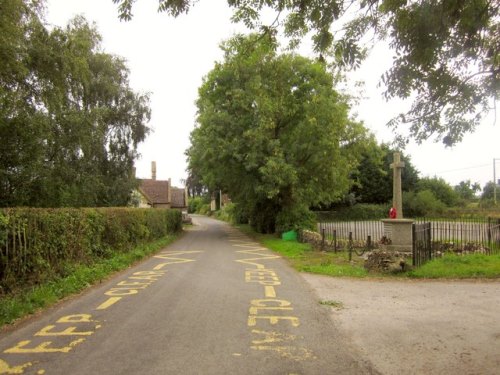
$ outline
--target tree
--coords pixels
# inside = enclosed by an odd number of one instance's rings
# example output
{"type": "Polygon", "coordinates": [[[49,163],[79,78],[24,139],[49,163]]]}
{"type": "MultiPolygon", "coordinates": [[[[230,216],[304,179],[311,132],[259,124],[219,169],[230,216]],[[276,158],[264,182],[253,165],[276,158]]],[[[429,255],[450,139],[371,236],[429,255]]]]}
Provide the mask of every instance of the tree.
{"type": "Polygon", "coordinates": [[[417,186],[417,191],[429,191],[433,193],[434,197],[449,207],[456,205],[459,199],[458,195],[455,191],[444,179],[436,177],[431,178],[427,177],[419,179],[417,186]]]}
{"type": "Polygon", "coordinates": [[[424,216],[430,214],[438,214],[443,212],[446,206],[442,201],[438,199],[432,191],[427,189],[425,190],[421,190],[417,192],[413,191],[409,192],[405,192],[403,195],[403,203],[405,214],[408,216],[418,217],[424,216]]]}
{"type": "MultiPolygon", "coordinates": [[[[495,183],[492,181],[488,182],[487,182],[483,188],[481,196],[481,200],[484,201],[493,201],[494,199],[495,183]]],[[[500,186],[497,184],[496,188],[497,192],[497,198],[499,198],[500,200],[500,186]]]]}
{"type": "Polygon", "coordinates": [[[128,85],[128,72],[123,59],[101,52],[99,32],[84,19],[77,17],[65,28],[46,29],[40,20],[39,1],[4,0],[1,4],[0,21],[0,105],[0,206],[28,205],[33,206],[94,206],[125,205],[135,181],[131,172],[138,145],[148,133],[147,123],[150,113],[148,96],[134,93],[128,85]]]}
{"type": "Polygon", "coordinates": [[[293,54],[277,55],[272,38],[253,35],[248,37],[236,36],[223,44],[224,61],[217,64],[207,76],[199,90],[197,126],[191,134],[191,146],[187,151],[189,170],[195,171],[210,190],[221,189],[229,194],[233,202],[245,207],[253,226],[263,232],[288,229],[297,224],[296,220],[310,217],[307,208],[316,203],[333,201],[342,197],[349,187],[349,172],[357,163],[357,147],[365,137],[366,129],[348,119],[348,104],[333,88],[333,77],[327,73],[323,64],[293,54]]]}
{"type": "Polygon", "coordinates": [[[464,180],[459,183],[459,184],[454,186],[454,189],[461,199],[465,201],[470,201],[476,198],[476,193],[482,190],[478,182],[472,184],[471,180],[464,180]]]}
{"type": "MultiPolygon", "coordinates": [[[[390,165],[393,161],[393,155],[396,150],[392,149],[389,145],[385,144],[378,145],[373,140],[370,146],[369,143],[365,145],[358,168],[353,176],[355,183],[351,190],[355,197],[357,202],[364,203],[373,203],[378,204],[391,202],[393,194],[393,174],[390,165]]],[[[406,164],[402,171],[402,191],[408,191],[414,190],[419,179],[418,172],[411,162],[410,156],[402,153],[401,160],[406,164]]]]}
{"type": "MultiPolygon", "coordinates": [[[[419,142],[435,135],[448,146],[460,141],[465,133],[473,131],[498,95],[500,83],[499,32],[499,2],[491,0],[328,0],[321,1],[305,0],[296,1],[270,0],[228,0],[228,5],[234,9],[233,21],[241,21],[249,28],[271,34],[281,27],[286,37],[290,38],[291,48],[296,46],[311,31],[314,49],[322,59],[330,57],[336,66],[357,67],[366,56],[366,40],[378,41],[387,40],[395,54],[393,66],[381,79],[386,87],[385,98],[415,98],[410,111],[395,118],[388,124],[394,126],[409,125],[409,135],[419,142]],[[276,21],[271,25],[262,25],[259,16],[264,8],[273,10],[277,13],[276,21]],[[332,32],[333,26],[340,31],[332,32]]],[[[195,4],[195,0],[159,0],[159,9],[175,17],[188,11],[195,4]]],[[[119,17],[125,20],[131,19],[134,0],[112,0],[119,5],[119,17]]]]}

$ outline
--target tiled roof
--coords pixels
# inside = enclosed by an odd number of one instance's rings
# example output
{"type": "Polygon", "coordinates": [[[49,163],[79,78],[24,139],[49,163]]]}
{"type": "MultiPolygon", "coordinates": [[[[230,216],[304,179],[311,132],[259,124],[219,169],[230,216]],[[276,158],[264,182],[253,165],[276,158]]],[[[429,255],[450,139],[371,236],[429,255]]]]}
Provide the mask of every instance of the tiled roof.
{"type": "Polygon", "coordinates": [[[165,204],[170,203],[168,198],[169,182],[167,181],[147,179],[140,180],[140,185],[139,189],[146,197],[151,204],[165,204]]]}
{"type": "Polygon", "coordinates": [[[172,208],[178,208],[187,207],[187,202],[185,202],[185,189],[181,188],[172,187],[171,196],[172,200],[171,205],[172,208]]]}

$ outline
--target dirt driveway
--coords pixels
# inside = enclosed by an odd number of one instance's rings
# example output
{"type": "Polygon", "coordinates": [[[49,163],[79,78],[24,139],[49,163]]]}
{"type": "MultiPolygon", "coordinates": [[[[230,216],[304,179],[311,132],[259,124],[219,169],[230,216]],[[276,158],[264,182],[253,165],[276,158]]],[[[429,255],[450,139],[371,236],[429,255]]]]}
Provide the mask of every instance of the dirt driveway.
{"type": "Polygon", "coordinates": [[[399,281],[371,279],[367,280],[336,278],[307,274],[302,275],[317,294],[320,301],[341,302],[340,308],[332,307],[331,316],[365,359],[370,361],[377,370],[384,374],[500,374],[500,280],[492,281],[399,281]]]}

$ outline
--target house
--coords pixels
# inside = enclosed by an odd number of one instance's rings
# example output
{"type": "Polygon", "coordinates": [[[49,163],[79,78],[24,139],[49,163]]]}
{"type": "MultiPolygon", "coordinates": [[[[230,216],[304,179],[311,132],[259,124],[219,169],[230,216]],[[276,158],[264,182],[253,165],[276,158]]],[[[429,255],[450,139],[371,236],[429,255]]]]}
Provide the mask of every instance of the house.
{"type": "Polygon", "coordinates": [[[153,160],[151,167],[151,179],[139,179],[139,187],[133,194],[133,198],[136,204],[135,205],[141,208],[170,208],[182,210],[187,210],[187,189],[183,188],[176,188],[171,185],[171,179],[165,180],[156,180],[156,162],[153,160]]]}

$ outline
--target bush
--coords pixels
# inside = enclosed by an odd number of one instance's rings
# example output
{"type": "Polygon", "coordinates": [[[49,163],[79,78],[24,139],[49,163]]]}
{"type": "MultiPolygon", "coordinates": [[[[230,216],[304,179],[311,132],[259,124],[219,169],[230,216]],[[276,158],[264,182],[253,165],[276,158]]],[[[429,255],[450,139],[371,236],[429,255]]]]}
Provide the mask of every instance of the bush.
{"type": "Polygon", "coordinates": [[[303,206],[298,206],[285,209],[278,213],[276,220],[276,232],[280,234],[287,231],[294,230],[299,231],[297,230],[303,229],[314,230],[316,226],[316,218],[314,214],[307,207],[303,206]]]}
{"type": "Polygon", "coordinates": [[[210,202],[209,202],[207,197],[202,197],[198,196],[196,197],[192,197],[188,199],[188,213],[199,213],[203,206],[209,205],[210,202]]]}
{"type": "Polygon", "coordinates": [[[16,287],[20,287],[37,283],[65,273],[68,268],[78,264],[90,264],[98,259],[107,258],[111,253],[126,252],[138,244],[156,240],[181,229],[181,212],[175,210],[118,208],[86,209],[65,208],[61,209],[46,209],[18,208],[18,209],[0,209],[0,290],[9,291],[16,287]]]}
{"type": "Polygon", "coordinates": [[[334,211],[320,211],[316,212],[317,220],[320,221],[335,221],[368,220],[377,220],[388,217],[388,213],[390,208],[390,204],[357,204],[353,206],[340,208],[334,211]]]}
{"type": "Polygon", "coordinates": [[[217,211],[215,215],[218,219],[229,222],[235,224],[248,224],[248,217],[245,212],[243,208],[239,205],[234,203],[228,203],[221,210],[217,211]]]}
{"type": "Polygon", "coordinates": [[[414,217],[434,215],[440,215],[445,211],[446,205],[438,199],[435,196],[432,191],[428,190],[424,190],[417,193],[412,192],[406,193],[403,196],[404,217],[414,217]]]}

